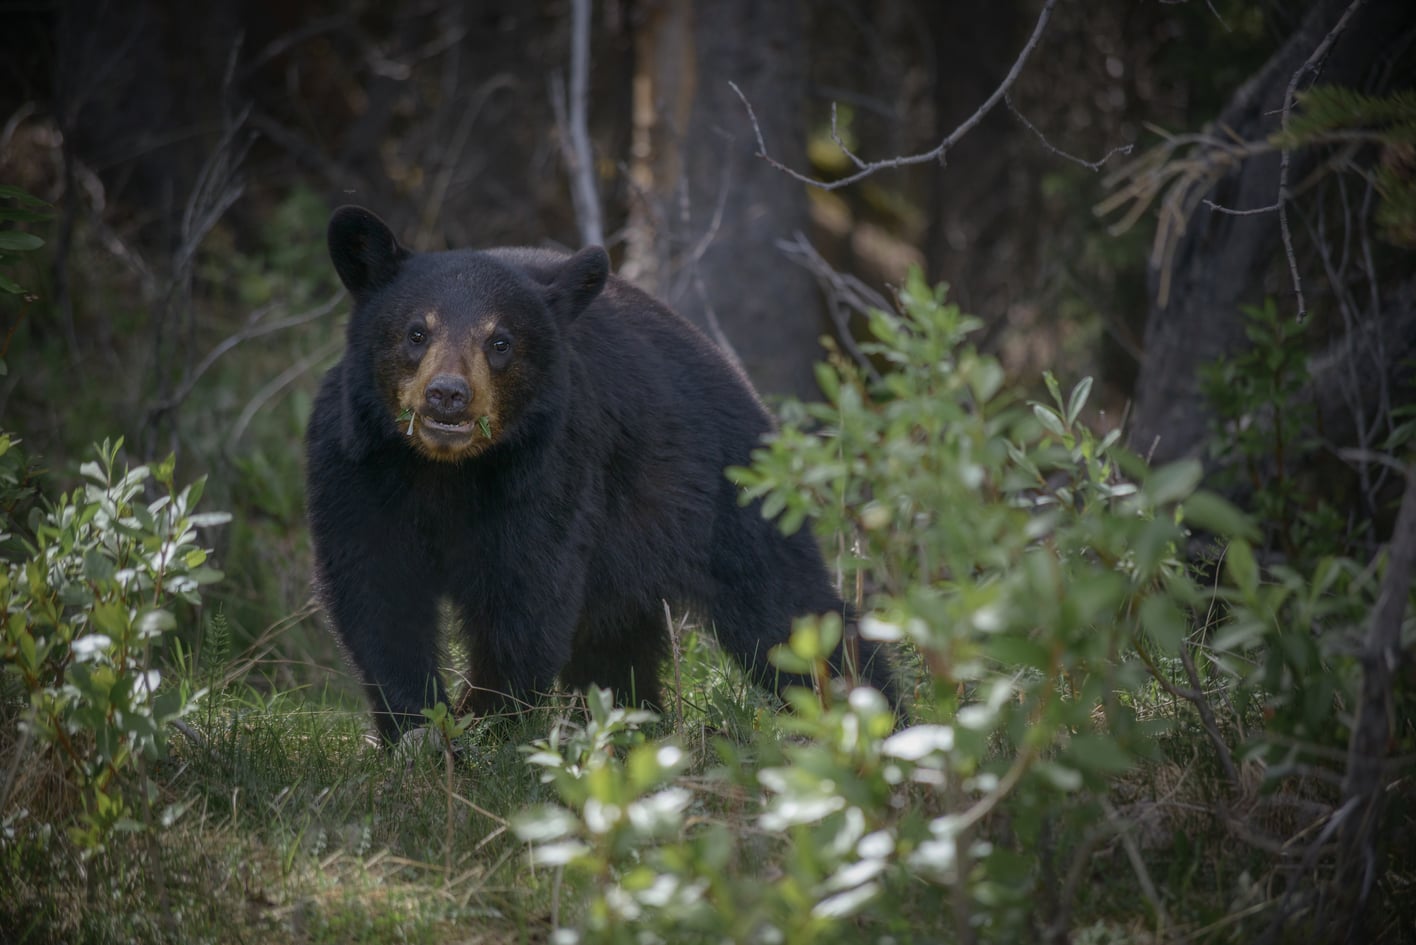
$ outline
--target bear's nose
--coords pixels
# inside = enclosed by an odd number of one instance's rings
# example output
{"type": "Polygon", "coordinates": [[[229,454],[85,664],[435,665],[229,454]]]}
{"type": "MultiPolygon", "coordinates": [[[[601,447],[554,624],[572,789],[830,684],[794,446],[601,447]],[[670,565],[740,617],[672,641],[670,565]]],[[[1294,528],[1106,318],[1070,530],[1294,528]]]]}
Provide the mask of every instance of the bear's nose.
{"type": "Polygon", "coordinates": [[[471,392],[469,386],[463,378],[450,374],[439,374],[430,381],[425,390],[425,398],[432,414],[455,415],[465,410],[471,398],[471,392]]]}

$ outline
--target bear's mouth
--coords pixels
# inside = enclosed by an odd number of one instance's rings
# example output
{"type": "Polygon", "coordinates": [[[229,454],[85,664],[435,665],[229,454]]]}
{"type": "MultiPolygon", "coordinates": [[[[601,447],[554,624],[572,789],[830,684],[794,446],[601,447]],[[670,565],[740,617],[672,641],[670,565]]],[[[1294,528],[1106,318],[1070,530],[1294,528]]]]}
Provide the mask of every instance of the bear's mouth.
{"type": "Polygon", "coordinates": [[[476,422],[470,419],[456,423],[451,423],[439,421],[424,415],[419,417],[421,425],[424,429],[458,436],[472,433],[476,422]]]}
{"type": "MultiPolygon", "coordinates": [[[[407,425],[402,431],[414,440],[415,448],[434,459],[449,460],[477,453],[493,439],[492,420],[489,414],[461,419],[440,419],[426,414],[407,412],[407,425]]],[[[400,422],[405,421],[405,415],[399,415],[400,422]]]]}

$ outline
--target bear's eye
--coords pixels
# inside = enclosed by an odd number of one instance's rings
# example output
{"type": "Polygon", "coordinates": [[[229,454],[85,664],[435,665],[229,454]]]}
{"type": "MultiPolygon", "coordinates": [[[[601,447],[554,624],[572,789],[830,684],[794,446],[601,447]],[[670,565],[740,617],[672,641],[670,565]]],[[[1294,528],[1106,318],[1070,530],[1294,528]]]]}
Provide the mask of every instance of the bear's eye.
{"type": "Polygon", "coordinates": [[[501,338],[491,341],[491,346],[493,350],[499,353],[505,353],[510,349],[511,345],[507,339],[501,338]]]}
{"type": "Polygon", "coordinates": [[[420,345],[424,343],[427,337],[425,329],[420,326],[414,326],[408,330],[408,340],[415,345],[420,345]]]}

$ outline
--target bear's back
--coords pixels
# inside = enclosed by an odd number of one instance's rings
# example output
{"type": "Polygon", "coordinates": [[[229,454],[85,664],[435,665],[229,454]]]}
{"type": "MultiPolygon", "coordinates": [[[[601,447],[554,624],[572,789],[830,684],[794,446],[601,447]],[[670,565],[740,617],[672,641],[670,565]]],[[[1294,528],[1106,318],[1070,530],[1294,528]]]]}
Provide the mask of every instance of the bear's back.
{"type": "MultiPolygon", "coordinates": [[[[768,414],[742,370],[694,325],[627,280],[611,274],[599,295],[564,331],[565,350],[574,367],[577,400],[613,415],[633,406],[638,415],[635,421],[653,428],[655,417],[722,446],[725,465],[744,462],[758,438],[772,427],[768,414]]],[[[504,248],[482,251],[503,264],[521,271],[538,283],[549,283],[569,257],[564,253],[544,249],[504,248]]]]}

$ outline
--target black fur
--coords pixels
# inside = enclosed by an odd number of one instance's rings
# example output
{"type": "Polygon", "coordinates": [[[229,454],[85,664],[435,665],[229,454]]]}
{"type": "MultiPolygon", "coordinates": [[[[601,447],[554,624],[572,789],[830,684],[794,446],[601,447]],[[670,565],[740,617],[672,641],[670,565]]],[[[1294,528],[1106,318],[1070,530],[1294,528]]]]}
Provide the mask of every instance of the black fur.
{"type": "MultiPolygon", "coordinates": [[[[786,640],[794,616],[843,610],[816,544],[806,529],[786,538],[753,504],[743,508],[723,469],[744,464],[771,420],[745,379],[702,334],[636,288],[608,274],[604,250],[590,248],[574,256],[526,249],[407,254],[375,216],[356,208],[342,208],[330,225],[331,256],[355,300],[345,357],[324,379],[308,430],[308,501],[320,594],[334,628],[366,685],[380,732],[389,741],[420,722],[419,709],[447,696],[438,675],[437,602],[453,601],[470,656],[468,709],[484,713],[532,699],[559,678],[565,686],[610,685],[622,700],[659,703],[659,666],[668,653],[663,601],[694,608],[710,621],[722,646],[769,688],[806,681],[777,677],[765,658],[768,649],[786,640]],[[513,335],[514,368],[495,375],[499,395],[516,409],[485,452],[460,462],[437,462],[413,452],[381,385],[387,355],[410,313],[432,306],[452,320],[496,314],[513,335]]],[[[884,656],[862,640],[866,679],[894,697],[884,656]]]]}

